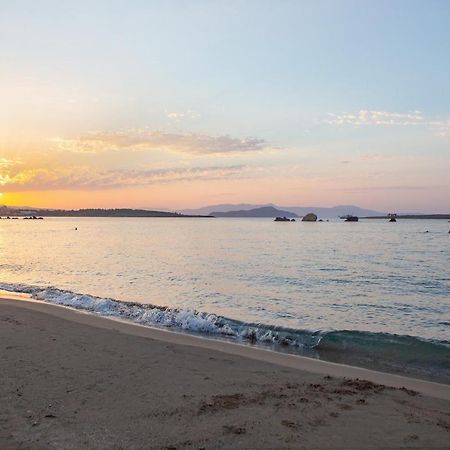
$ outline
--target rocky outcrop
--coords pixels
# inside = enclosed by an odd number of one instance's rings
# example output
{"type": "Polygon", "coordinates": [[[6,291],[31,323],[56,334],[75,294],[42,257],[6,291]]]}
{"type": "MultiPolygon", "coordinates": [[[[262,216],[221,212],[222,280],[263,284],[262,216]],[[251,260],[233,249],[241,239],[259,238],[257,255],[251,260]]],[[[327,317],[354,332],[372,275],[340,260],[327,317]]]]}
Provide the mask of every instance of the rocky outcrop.
{"type": "Polygon", "coordinates": [[[317,220],[317,215],[313,213],[309,213],[302,217],[302,222],[316,222],[317,220]]]}
{"type": "MultiPolygon", "coordinates": [[[[291,220],[289,218],[285,217],[277,217],[273,220],[276,222],[290,222],[291,220]]],[[[293,221],[295,221],[294,218],[293,221]]]]}

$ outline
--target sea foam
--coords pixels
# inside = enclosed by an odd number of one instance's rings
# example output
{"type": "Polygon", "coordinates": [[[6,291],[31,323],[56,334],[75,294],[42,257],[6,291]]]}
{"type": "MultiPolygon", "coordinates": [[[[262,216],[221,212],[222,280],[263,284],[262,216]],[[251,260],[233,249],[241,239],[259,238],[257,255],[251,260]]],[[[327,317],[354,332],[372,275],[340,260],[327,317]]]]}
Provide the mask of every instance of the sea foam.
{"type": "Polygon", "coordinates": [[[374,362],[387,369],[406,371],[412,370],[416,373],[450,381],[450,341],[434,341],[412,336],[352,330],[315,330],[293,329],[253,323],[248,323],[210,313],[187,309],[180,309],[162,306],[127,302],[77,293],[52,287],[40,287],[21,284],[0,283],[0,290],[30,294],[33,299],[122,320],[133,322],[141,325],[167,329],[237,342],[255,344],[268,347],[274,350],[282,350],[309,356],[337,360],[344,362],[371,366],[374,362]]]}

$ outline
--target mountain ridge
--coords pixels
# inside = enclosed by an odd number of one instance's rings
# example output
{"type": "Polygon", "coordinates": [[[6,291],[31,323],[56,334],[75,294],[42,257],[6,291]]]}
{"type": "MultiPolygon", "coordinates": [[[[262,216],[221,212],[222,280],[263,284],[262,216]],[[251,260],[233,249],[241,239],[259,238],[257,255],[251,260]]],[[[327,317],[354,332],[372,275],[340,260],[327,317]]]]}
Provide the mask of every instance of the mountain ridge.
{"type": "Polygon", "coordinates": [[[184,209],[179,212],[185,214],[194,214],[217,215],[216,213],[241,212],[245,215],[238,216],[234,215],[227,217],[252,217],[243,213],[250,210],[267,207],[271,207],[288,213],[293,213],[300,217],[312,212],[322,218],[336,218],[340,216],[349,214],[359,216],[385,216],[387,212],[381,212],[360,207],[353,205],[339,205],[332,207],[298,206],[279,206],[271,203],[259,204],[252,204],[245,203],[241,204],[227,204],[211,205],[195,209],[184,209]]]}
{"type": "Polygon", "coordinates": [[[225,212],[215,211],[211,212],[211,216],[218,217],[242,217],[269,218],[277,217],[298,218],[297,214],[292,212],[278,209],[272,206],[264,206],[262,207],[256,208],[249,210],[238,210],[225,212]]]}

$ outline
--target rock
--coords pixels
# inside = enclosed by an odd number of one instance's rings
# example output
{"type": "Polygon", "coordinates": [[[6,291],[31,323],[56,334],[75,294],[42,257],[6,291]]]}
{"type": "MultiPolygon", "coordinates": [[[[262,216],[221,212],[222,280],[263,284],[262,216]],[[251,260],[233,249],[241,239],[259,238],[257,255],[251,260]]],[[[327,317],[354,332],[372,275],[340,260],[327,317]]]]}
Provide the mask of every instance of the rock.
{"type": "Polygon", "coordinates": [[[274,220],[274,221],[279,222],[290,222],[291,220],[289,218],[285,217],[276,217],[274,220]]]}
{"type": "Polygon", "coordinates": [[[313,213],[309,213],[304,216],[303,215],[302,222],[316,222],[317,220],[317,215],[313,213]]]}

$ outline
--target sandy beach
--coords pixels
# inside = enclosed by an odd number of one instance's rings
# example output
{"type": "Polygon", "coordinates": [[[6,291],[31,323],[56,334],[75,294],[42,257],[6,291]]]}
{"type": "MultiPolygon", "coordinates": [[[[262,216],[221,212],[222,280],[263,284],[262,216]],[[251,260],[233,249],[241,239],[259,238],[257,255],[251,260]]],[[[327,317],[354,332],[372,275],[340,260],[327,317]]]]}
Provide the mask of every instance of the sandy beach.
{"type": "Polygon", "coordinates": [[[64,448],[314,448],[447,448],[450,440],[450,386],[297,357],[118,322],[52,305],[15,299],[0,299],[1,378],[0,387],[0,448],[64,448]]]}

